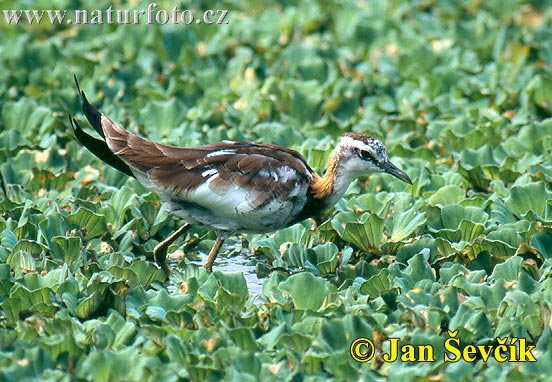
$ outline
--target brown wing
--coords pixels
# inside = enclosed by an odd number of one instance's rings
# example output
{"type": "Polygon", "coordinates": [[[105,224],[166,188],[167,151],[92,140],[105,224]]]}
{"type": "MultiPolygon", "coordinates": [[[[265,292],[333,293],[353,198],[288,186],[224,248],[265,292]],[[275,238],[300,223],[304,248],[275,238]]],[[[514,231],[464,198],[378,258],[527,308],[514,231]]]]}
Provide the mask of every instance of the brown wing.
{"type": "Polygon", "coordinates": [[[156,187],[173,196],[181,195],[183,191],[192,191],[209,180],[209,188],[214,192],[222,194],[230,187],[236,186],[244,189],[251,205],[260,207],[272,197],[282,200],[305,195],[295,195],[306,189],[312,178],[312,171],[300,154],[293,150],[275,145],[244,142],[226,141],[193,148],[186,148],[163,145],[138,136],[124,129],[102,114],[101,123],[108,147],[134,170],[139,172],[151,182],[150,188],[156,187]]]}

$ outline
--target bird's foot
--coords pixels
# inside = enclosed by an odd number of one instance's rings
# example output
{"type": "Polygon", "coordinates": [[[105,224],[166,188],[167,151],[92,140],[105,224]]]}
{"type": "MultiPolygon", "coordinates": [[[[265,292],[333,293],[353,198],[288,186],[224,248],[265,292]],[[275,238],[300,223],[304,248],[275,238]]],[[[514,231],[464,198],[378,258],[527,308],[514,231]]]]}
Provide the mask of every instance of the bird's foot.
{"type": "Polygon", "coordinates": [[[155,247],[153,252],[154,258],[156,262],[163,270],[168,278],[170,274],[170,270],[166,261],[168,247],[180,236],[186,232],[190,228],[190,224],[185,224],[174,232],[167,238],[161,242],[155,247]]]}
{"type": "Polygon", "coordinates": [[[204,268],[205,268],[207,272],[212,272],[212,267],[219,251],[224,241],[224,240],[221,236],[217,236],[217,238],[209,254],[207,259],[204,264],[204,268]]]}
{"type": "Polygon", "coordinates": [[[155,247],[153,252],[154,260],[165,273],[167,278],[168,278],[170,274],[170,270],[168,265],[166,261],[167,253],[167,247],[164,242],[160,243],[155,247]]]}

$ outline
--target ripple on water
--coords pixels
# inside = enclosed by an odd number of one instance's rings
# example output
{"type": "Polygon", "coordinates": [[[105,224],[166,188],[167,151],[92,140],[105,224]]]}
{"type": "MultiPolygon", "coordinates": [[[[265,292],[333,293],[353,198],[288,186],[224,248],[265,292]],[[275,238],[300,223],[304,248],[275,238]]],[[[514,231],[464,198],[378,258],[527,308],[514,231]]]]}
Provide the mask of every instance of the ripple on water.
{"type": "MultiPolygon", "coordinates": [[[[230,257],[218,257],[213,267],[213,270],[219,270],[225,272],[242,272],[246,281],[249,293],[252,297],[262,294],[262,285],[265,279],[266,278],[259,279],[256,274],[256,267],[251,261],[242,254],[238,254],[230,257]]],[[[208,256],[199,255],[202,258],[201,265],[208,256]]]]}
{"type": "MultiPolygon", "coordinates": [[[[252,298],[262,295],[262,285],[265,279],[265,278],[257,278],[255,263],[242,254],[240,253],[229,257],[219,256],[216,260],[212,270],[218,270],[224,272],[242,272],[246,281],[249,293],[252,298]]],[[[207,258],[207,254],[199,253],[191,261],[192,264],[202,266],[207,258]]],[[[171,292],[176,291],[176,287],[171,280],[167,288],[171,292]]],[[[171,267],[178,267],[176,260],[175,262],[171,262],[171,267]]]]}

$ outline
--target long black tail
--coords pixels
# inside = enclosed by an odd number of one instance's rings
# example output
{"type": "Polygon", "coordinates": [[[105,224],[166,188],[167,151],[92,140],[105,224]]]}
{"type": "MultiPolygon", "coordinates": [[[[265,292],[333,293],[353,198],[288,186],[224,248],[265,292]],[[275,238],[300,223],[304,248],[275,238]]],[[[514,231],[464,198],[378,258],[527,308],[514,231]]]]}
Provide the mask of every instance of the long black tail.
{"type": "Polygon", "coordinates": [[[69,119],[75,135],[78,141],[97,157],[104,162],[109,165],[127,175],[135,177],[130,168],[123,160],[112,152],[105,141],[105,136],[101,124],[101,113],[93,106],[89,103],[84,92],[80,88],[76,76],[74,76],[76,86],[82,101],[82,110],[93,128],[98,132],[103,139],[98,139],[84,132],[76,120],[69,114],[69,119]]]}
{"type": "Polygon", "coordinates": [[[74,75],[74,79],[77,89],[82,101],[81,108],[92,127],[105,139],[105,135],[101,126],[101,113],[93,106],[89,103],[85,94],[80,88],[76,75],[74,75]]]}

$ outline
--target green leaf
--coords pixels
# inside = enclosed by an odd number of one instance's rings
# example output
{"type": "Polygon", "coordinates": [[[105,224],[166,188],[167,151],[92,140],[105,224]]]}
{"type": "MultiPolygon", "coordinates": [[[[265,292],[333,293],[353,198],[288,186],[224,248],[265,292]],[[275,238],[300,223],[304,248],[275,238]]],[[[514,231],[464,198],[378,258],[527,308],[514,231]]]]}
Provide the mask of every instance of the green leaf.
{"type": "Polygon", "coordinates": [[[250,328],[237,328],[229,331],[230,336],[235,345],[239,348],[244,351],[252,351],[259,350],[253,332],[250,328]]]}
{"type": "Polygon", "coordinates": [[[312,339],[310,336],[297,333],[290,334],[284,334],[280,336],[276,346],[281,347],[286,347],[291,349],[295,352],[301,353],[306,351],[312,344],[312,339]]]}
{"type": "Polygon", "coordinates": [[[454,230],[459,229],[462,222],[464,221],[483,224],[487,221],[488,215],[481,208],[472,206],[464,207],[457,205],[448,205],[440,209],[440,213],[428,220],[428,225],[435,230],[444,229],[449,229],[454,230]]]}
{"type": "Polygon", "coordinates": [[[279,284],[278,289],[288,294],[291,298],[296,309],[303,310],[311,310],[318,311],[329,296],[329,291],[323,279],[318,278],[307,272],[303,272],[295,275],[290,276],[287,280],[279,284]]]}
{"type": "Polygon", "coordinates": [[[242,272],[234,273],[223,273],[219,271],[215,271],[212,275],[216,280],[218,285],[217,293],[215,299],[217,306],[220,310],[225,309],[236,312],[240,312],[242,310],[249,295],[246,281],[242,272]]]}
{"type": "MultiPolygon", "coordinates": [[[[206,25],[222,14],[203,14],[205,2],[189,2],[195,18],[190,25],[147,25],[145,18],[131,27],[103,21],[92,27],[44,22],[0,25],[0,381],[111,381],[115,382],[384,380],[397,381],[538,381],[550,379],[552,283],[552,33],[552,7],[545,1],[497,0],[477,1],[270,1],[262,2],[214,2],[212,9],[229,9],[224,25],[206,25]],[[201,267],[204,249],[209,249],[215,233],[196,224],[168,250],[180,246],[186,254],[167,279],[151,257],[152,249],[182,221],[160,205],[165,201],[135,180],[104,164],[76,140],[66,115],[75,114],[86,131],[100,138],[85,118],[71,73],[75,72],[89,101],[106,116],[136,134],[159,143],[191,148],[228,140],[278,144],[298,151],[321,177],[342,134],[353,131],[381,139],[390,158],[414,179],[412,188],[388,174],[361,174],[334,207],[287,228],[265,234],[242,233],[227,238],[228,266],[210,274],[201,267]],[[534,362],[442,362],[447,329],[457,329],[462,351],[470,345],[497,345],[496,338],[519,337],[536,346],[534,362]],[[436,362],[381,362],[381,354],[389,350],[388,338],[400,338],[399,345],[434,345],[436,362]],[[353,340],[362,336],[373,340],[379,354],[363,365],[348,354],[353,340]]],[[[53,1],[58,9],[91,8],[92,2],[53,1]]],[[[173,16],[167,1],[154,8],[152,16],[173,16]]],[[[140,9],[139,1],[117,3],[140,9]]],[[[19,0],[15,9],[32,2],[19,0]]]]}
{"type": "Polygon", "coordinates": [[[496,331],[498,336],[508,336],[526,338],[530,336],[534,338],[542,334],[543,325],[538,305],[532,299],[529,295],[520,290],[516,290],[507,293],[499,308],[499,314],[498,325],[496,331]]]}
{"type": "Polygon", "coordinates": [[[354,214],[348,213],[338,213],[332,220],[332,226],[337,233],[346,241],[365,251],[370,253],[378,251],[380,246],[383,241],[384,237],[383,231],[385,220],[374,214],[366,213],[360,216],[359,222],[357,221],[354,214]]]}
{"type": "Polygon", "coordinates": [[[171,98],[167,100],[161,101],[148,102],[146,106],[140,111],[140,117],[141,123],[149,128],[148,134],[151,139],[158,140],[172,136],[171,132],[174,132],[179,125],[185,120],[186,112],[186,107],[183,102],[176,98],[171,98]]]}
{"type": "Polygon", "coordinates": [[[304,267],[307,260],[307,254],[309,250],[307,248],[304,244],[296,243],[291,243],[287,248],[282,257],[284,261],[295,267],[304,267]]]}
{"type": "Polygon", "coordinates": [[[391,289],[391,284],[389,278],[389,269],[382,269],[377,275],[373,276],[367,280],[362,283],[359,290],[363,294],[368,295],[372,297],[378,296],[387,291],[391,289]]]}
{"type": "Polygon", "coordinates": [[[313,261],[316,265],[317,269],[323,274],[330,274],[335,272],[337,265],[339,260],[337,255],[338,249],[336,245],[330,242],[319,245],[313,248],[313,251],[315,258],[313,261]]]}
{"type": "Polygon", "coordinates": [[[448,185],[441,188],[430,197],[428,201],[430,205],[437,206],[443,206],[451,204],[457,204],[465,198],[465,193],[463,189],[455,185],[448,185]]]}
{"type": "Polygon", "coordinates": [[[139,283],[139,278],[135,271],[130,268],[123,267],[115,265],[108,268],[108,270],[115,278],[124,282],[130,288],[135,288],[139,283]]]}
{"type": "Polygon", "coordinates": [[[425,256],[421,253],[408,260],[408,267],[402,273],[399,277],[402,278],[403,276],[413,285],[420,281],[430,280],[435,281],[436,279],[434,270],[430,266],[425,256]]]}
{"type": "Polygon", "coordinates": [[[408,237],[417,229],[425,224],[427,219],[425,213],[420,213],[415,209],[413,208],[403,212],[396,211],[393,217],[392,222],[392,228],[391,235],[389,239],[392,242],[398,242],[408,237]]]}
{"type": "Polygon", "coordinates": [[[546,189],[544,182],[534,182],[527,184],[513,187],[508,198],[506,198],[505,203],[506,207],[514,214],[524,218],[528,215],[529,212],[533,212],[539,220],[550,219],[552,218],[551,206],[547,203],[547,199],[551,199],[551,195],[546,189]]]}
{"type": "Polygon", "coordinates": [[[489,331],[491,323],[489,317],[485,314],[485,310],[481,300],[472,297],[468,302],[460,305],[458,310],[451,320],[449,326],[451,330],[458,330],[461,332],[456,336],[462,339],[462,341],[468,342],[485,335],[489,331]]]}
{"type": "Polygon", "coordinates": [[[535,249],[546,259],[552,260],[552,230],[547,227],[544,231],[536,233],[532,238],[530,242],[530,246],[535,249]]]}
{"type": "Polygon", "coordinates": [[[36,264],[35,260],[32,255],[26,252],[21,251],[17,251],[9,257],[7,262],[15,272],[27,272],[36,270],[36,264]]]}
{"type": "Polygon", "coordinates": [[[78,371],[78,376],[99,382],[109,382],[138,381],[145,380],[148,371],[158,365],[159,361],[154,359],[150,356],[138,353],[131,347],[129,347],[118,352],[101,350],[92,351],[86,358],[78,371]]]}
{"type": "Polygon", "coordinates": [[[93,212],[86,208],[81,207],[74,213],[69,215],[66,219],[67,223],[76,226],[83,232],[83,236],[85,240],[89,240],[92,238],[100,236],[107,232],[107,226],[106,219],[104,215],[100,215],[93,212]]]}
{"type": "Polygon", "coordinates": [[[164,282],[166,277],[163,270],[155,266],[152,262],[146,261],[137,261],[130,264],[130,269],[137,275],[139,282],[144,288],[148,288],[152,283],[157,282],[164,282]]]}
{"type": "Polygon", "coordinates": [[[51,241],[53,237],[60,236],[64,236],[65,232],[65,228],[63,222],[63,215],[56,213],[47,214],[47,218],[38,223],[39,230],[44,237],[51,246],[51,241]]]}
{"type": "Polygon", "coordinates": [[[494,269],[492,274],[489,277],[490,280],[496,280],[513,281],[519,279],[519,275],[521,271],[521,264],[523,260],[520,256],[515,256],[508,259],[502,264],[497,264],[494,269]]]}
{"type": "Polygon", "coordinates": [[[69,354],[73,356],[81,356],[81,350],[77,344],[74,337],[70,335],[55,334],[41,339],[41,345],[52,357],[57,358],[61,354],[69,354]]]}
{"type": "Polygon", "coordinates": [[[13,231],[8,229],[6,229],[2,232],[2,236],[1,245],[6,248],[14,248],[18,242],[18,238],[17,237],[13,231]]]}
{"type": "Polygon", "coordinates": [[[75,310],[79,318],[84,319],[90,317],[99,307],[103,300],[102,292],[95,291],[90,295],[82,300],[76,307],[75,310]]]}
{"type": "Polygon", "coordinates": [[[283,103],[289,110],[290,115],[297,119],[299,123],[303,124],[309,122],[314,123],[319,117],[319,113],[322,100],[322,95],[320,85],[315,81],[304,81],[288,80],[286,84],[283,103]]]}
{"type": "Polygon", "coordinates": [[[36,134],[50,124],[53,120],[50,110],[46,107],[37,105],[31,98],[22,98],[15,102],[6,102],[2,108],[2,117],[5,129],[10,130],[17,130],[21,132],[30,139],[32,134],[36,134]]]}
{"type": "Polygon", "coordinates": [[[365,211],[373,213],[381,217],[385,217],[390,207],[391,203],[393,199],[393,194],[389,193],[381,192],[380,193],[374,194],[369,193],[361,195],[351,200],[354,204],[355,211],[365,211]]]}
{"type": "Polygon", "coordinates": [[[535,87],[534,98],[534,102],[541,107],[549,111],[552,111],[552,79],[548,76],[536,76],[539,80],[539,84],[535,87]]]}
{"type": "Polygon", "coordinates": [[[82,242],[80,237],[68,237],[56,236],[51,239],[52,257],[59,260],[64,264],[67,264],[74,273],[84,262],[81,254],[82,242]]]}
{"type": "Polygon", "coordinates": [[[37,257],[42,253],[48,251],[47,247],[35,241],[23,239],[18,242],[13,248],[13,253],[16,253],[20,251],[24,252],[37,257]]]}

